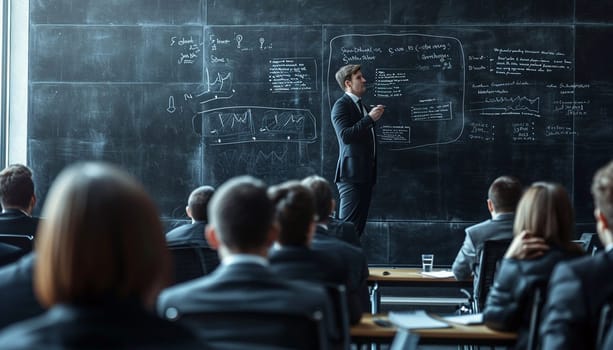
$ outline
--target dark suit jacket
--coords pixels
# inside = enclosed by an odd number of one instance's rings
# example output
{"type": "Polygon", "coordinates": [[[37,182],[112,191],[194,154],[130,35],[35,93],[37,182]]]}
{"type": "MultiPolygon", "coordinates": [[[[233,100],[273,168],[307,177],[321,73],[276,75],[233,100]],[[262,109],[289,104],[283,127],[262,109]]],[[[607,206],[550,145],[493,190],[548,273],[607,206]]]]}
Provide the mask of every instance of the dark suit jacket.
{"type": "Polygon", "coordinates": [[[6,349],[186,349],[205,349],[209,348],[199,342],[194,335],[181,326],[159,318],[144,309],[136,303],[106,303],[92,307],[80,307],[65,305],[57,305],[41,316],[19,323],[4,330],[0,335],[0,349],[6,349]]]}
{"type": "Polygon", "coordinates": [[[542,349],[595,349],[595,342],[601,310],[604,304],[611,301],[613,296],[613,281],[610,277],[613,273],[613,251],[608,251],[562,263],[558,264],[553,273],[550,282],[548,299],[543,313],[544,317],[541,326],[542,349]]]}
{"type": "Polygon", "coordinates": [[[350,316],[354,316],[349,320],[353,325],[361,319],[355,316],[363,313],[369,311],[369,298],[367,281],[369,273],[366,258],[361,249],[327,234],[326,230],[319,225],[311,245],[312,250],[327,252],[339,256],[346,265],[349,270],[349,279],[347,291],[348,303],[350,311],[350,316]]]}
{"type": "Polygon", "coordinates": [[[270,268],[254,263],[237,263],[228,265],[221,265],[212,273],[203,277],[167,288],[159,296],[157,306],[159,315],[165,315],[168,308],[172,307],[176,309],[180,315],[184,313],[193,313],[209,311],[240,310],[251,310],[255,311],[268,310],[294,310],[298,312],[313,312],[326,306],[327,298],[324,290],[312,284],[285,281],[272,272],[270,268]]]}
{"type": "Polygon", "coordinates": [[[494,284],[488,295],[483,315],[485,324],[491,328],[504,331],[518,331],[518,339],[514,348],[523,349],[527,348],[530,317],[532,306],[532,297],[537,287],[546,292],[546,286],[553,269],[558,262],[577,257],[577,255],[553,247],[544,255],[536,259],[525,260],[503,259],[496,276],[494,284]]]}
{"type": "Polygon", "coordinates": [[[41,314],[45,311],[34,296],[32,279],[33,275],[34,254],[28,254],[16,262],[0,269],[0,311],[0,329],[10,324],[41,314]]]}
{"type": "Polygon", "coordinates": [[[171,314],[176,314],[179,318],[185,314],[203,312],[245,311],[281,311],[289,313],[312,313],[323,310],[324,321],[330,333],[329,338],[333,339],[337,337],[332,308],[326,292],[322,287],[311,283],[285,280],[274,273],[269,267],[254,263],[243,262],[226,265],[222,264],[212,273],[206,276],[167,288],[159,296],[157,306],[159,315],[165,316],[171,314]]]}
{"type": "Polygon", "coordinates": [[[339,220],[332,218],[330,218],[327,224],[327,234],[335,237],[341,240],[351,244],[357,247],[361,247],[361,243],[356,231],[355,226],[352,222],[339,220]]]}
{"type": "Polygon", "coordinates": [[[33,217],[28,216],[19,210],[13,209],[7,209],[6,211],[0,214],[0,234],[19,234],[35,236],[39,221],[39,218],[33,217]]]}
{"type": "Polygon", "coordinates": [[[177,227],[170,231],[166,234],[166,238],[168,246],[181,245],[185,245],[196,244],[196,245],[208,247],[204,234],[206,223],[205,221],[198,221],[196,222],[187,224],[177,227]]]}
{"type": "Polygon", "coordinates": [[[457,280],[466,280],[473,276],[474,288],[475,292],[478,279],[479,258],[485,241],[490,240],[513,239],[513,225],[515,213],[502,213],[493,218],[469,227],[465,229],[466,233],[465,239],[463,244],[457,255],[452,267],[453,274],[457,280]]]}
{"type": "MultiPolygon", "coordinates": [[[[327,252],[311,249],[307,247],[281,247],[283,248],[271,250],[269,257],[271,268],[279,275],[292,280],[299,280],[308,281],[320,284],[343,285],[349,291],[349,269],[339,256],[327,252]]],[[[361,308],[349,308],[349,300],[347,300],[349,311],[348,317],[351,324],[357,324],[361,318],[362,312],[361,308]]]]}
{"type": "Polygon", "coordinates": [[[376,157],[373,151],[375,146],[373,142],[372,129],[376,123],[369,117],[362,115],[349,95],[344,94],[335,103],[332,109],[331,116],[332,121],[336,134],[339,146],[339,156],[335,175],[334,182],[367,183],[375,184],[376,180],[376,157]]]}
{"type": "Polygon", "coordinates": [[[0,241],[0,267],[7,265],[19,259],[24,254],[23,250],[18,247],[9,244],[1,243],[0,241]]]}

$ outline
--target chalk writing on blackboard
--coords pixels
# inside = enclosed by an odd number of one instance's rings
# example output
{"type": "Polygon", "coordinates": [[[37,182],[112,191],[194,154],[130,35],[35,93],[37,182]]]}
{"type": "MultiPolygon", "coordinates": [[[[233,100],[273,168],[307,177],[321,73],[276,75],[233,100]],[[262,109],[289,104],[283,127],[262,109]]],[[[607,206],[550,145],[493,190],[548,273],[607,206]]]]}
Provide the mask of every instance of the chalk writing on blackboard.
{"type": "Polygon", "coordinates": [[[317,66],[315,58],[297,58],[274,58],[269,60],[268,79],[270,86],[269,90],[274,93],[287,93],[298,92],[317,91],[318,82],[317,81],[317,66]]]}
{"type": "Polygon", "coordinates": [[[309,110],[255,106],[232,106],[202,111],[202,128],[205,139],[209,145],[218,145],[257,142],[287,142],[310,143],[315,142],[317,138],[317,130],[316,119],[309,110]]]}

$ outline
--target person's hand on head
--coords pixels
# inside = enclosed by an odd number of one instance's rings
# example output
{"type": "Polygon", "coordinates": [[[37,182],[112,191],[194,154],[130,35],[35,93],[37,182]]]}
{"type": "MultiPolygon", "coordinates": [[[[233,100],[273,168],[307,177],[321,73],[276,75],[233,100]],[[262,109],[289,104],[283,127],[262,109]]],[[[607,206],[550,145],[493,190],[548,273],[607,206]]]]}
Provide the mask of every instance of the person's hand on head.
{"type": "Polygon", "coordinates": [[[520,234],[514,237],[505,255],[505,258],[522,259],[533,259],[542,256],[549,248],[549,247],[543,238],[539,237],[528,231],[523,230],[520,234]]]}

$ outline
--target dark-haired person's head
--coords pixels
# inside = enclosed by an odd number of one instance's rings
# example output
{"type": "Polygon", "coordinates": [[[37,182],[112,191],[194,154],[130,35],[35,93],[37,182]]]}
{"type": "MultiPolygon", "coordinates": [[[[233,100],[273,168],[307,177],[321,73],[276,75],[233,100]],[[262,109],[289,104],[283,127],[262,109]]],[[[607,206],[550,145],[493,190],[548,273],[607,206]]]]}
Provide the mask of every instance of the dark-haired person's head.
{"type": "Polygon", "coordinates": [[[279,225],[280,230],[278,240],[281,245],[292,246],[305,246],[309,245],[315,230],[316,217],[315,202],[313,195],[308,188],[297,181],[289,181],[272,187],[268,190],[269,196],[275,205],[276,211],[276,220],[279,225]]]}
{"type": "Polygon", "coordinates": [[[574,226],[574,211],[568,194],[564,187],[558,184],[546,182],[536,182],[529,187],[522,196],[517,208],[514,224],[514,235],[518,235],[524,230],[530,232],[535,236],[543,238],[547,244],[552,244],[572,251],[578,249],[576,245],[572,243],[574,226]]]}
{"type": "Polygon", "coordinates": [[[206,237],[212,247],[218,250],[221,255],[242,253],[255,254],[266,256],[269,247],[276,239],[277,229],[274,223],[274,206],[267,194],[267,187],[262,181],[250,176],[241,176],[229,180],[219,187],[213,196],[208,208],[210,222],[206,230],[206,237]]]}
{"type": "Polygon", "coordinates": [[[510,176],[502,176],[497,178],[496,178],[490,186],[488,192],[488,199],[496,213],[511,213],[515,211],[523,192],[523,188],[521,183],[517,178],[510,176]]]}
{"type": "Polygon", "coordinates": [[[596,221],[598,234],[604,246],[613,244],[613,233],[611,230],[613,223],[613,160],[596,172],[593,179],[591,190],[594,200],[595,209],[594,214],[596,221]]]}
{"type": "Polygon", "coordinates": [[[32,172],[27,166],[20,164],[13,164],[0,171],[0,202],[4,210],[9,209],[19,209],[24,211],[28,214],[31,214],[36,202],[36,198],[34,192],[34,184],[32,178],[32,172]]]}
{"type": "Polygon", "coordinates": [[[324,177],[313,175],[302,180],[301,183],[305,186],[310,189],[314,196],[316,208],[316,212],[319,222],[327,222],[333,210],[334,210],[335,202],[332,189],[329,183],[324,177]]]}
{"type": "Polygon", "coordinates": [[[346,91],[346,82],[351,82],[352,76],[356,74],[361,70],[361,66],[358,64],[350,64],[341,67],[335,74],[335,78],[340,87],[344,91],[346,91]]]}
{"type": "Polygon", "coordinates": [[[207,221],[208,219],[207,210],[208,204],[211,198],[215,191],[213,187],[209,186],[201,186],[192,191],[188,199],[188,204],[186,208],[187,215],[195,221],[207,221]]]}
{"type": "Polygon", "coordinates": [[[43,209],[46,220],[39,225],[36,246],[37,256],[34,273],[34,289],[41,303],[46,306],[62,303],[85,305],[95,305],[108,300],[138,300],[145,306],[151,306],[160,290],[167,285],[170,261],[158,212],[152,200],[139,183],[128,174],[112,165],[96,162],[74,164],[61,172],[51,187],[43,209]]]}

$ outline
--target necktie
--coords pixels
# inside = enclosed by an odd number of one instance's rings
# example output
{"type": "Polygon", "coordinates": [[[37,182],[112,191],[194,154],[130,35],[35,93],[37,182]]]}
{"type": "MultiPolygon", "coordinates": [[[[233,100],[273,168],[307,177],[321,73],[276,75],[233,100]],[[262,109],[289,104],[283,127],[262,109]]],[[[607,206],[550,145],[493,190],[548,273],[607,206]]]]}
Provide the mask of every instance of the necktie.
{"type": "Polygon", "coordinates": [[[360,99],[359,98],[357,102],[361,115],[364,116],[365,114],[365,109],[362,103],[362,100],[360,99]]]}

